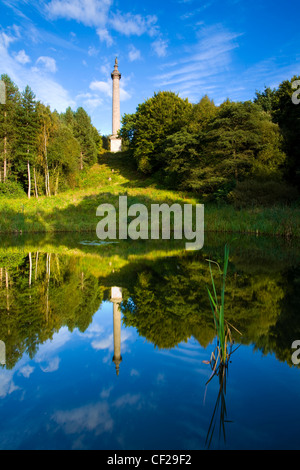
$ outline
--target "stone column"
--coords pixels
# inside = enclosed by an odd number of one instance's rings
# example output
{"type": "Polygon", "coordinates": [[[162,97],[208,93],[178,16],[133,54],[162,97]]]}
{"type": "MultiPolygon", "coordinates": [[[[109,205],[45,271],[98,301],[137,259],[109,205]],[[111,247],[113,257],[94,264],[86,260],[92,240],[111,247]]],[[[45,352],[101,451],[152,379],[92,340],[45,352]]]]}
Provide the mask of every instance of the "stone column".
{"type": "Polygon", "coordinates": [[[120,365],[122,361],[121,350],[121,311],[120,304],[123,299],[122,293],[122,289],[117,287],[112,287],[111,292],[111,302],[113,302],[113,316],[114,338],[114,353],[113,362],[115,363],[117,376],[119,376],[120,365]]]}
{"type": "Polygon", "coordinates": [[[112,121],[112,136],[110,137],[111,143],[111,152],[115,153],[122,150],[122,140],[118,136],[118,132],[120,129],[121,114],[120,111],[120,84],[121,74],[118,69],[118,61],[116,57],[115,63],[114,70],[111,75],[113,83],[113,98],[112,121]]]}
{"type": "Polygon", "coordinates": [[[0,104],[5,105],[6,103],[6,87],[5,82],[0,80],[0,104]]]}

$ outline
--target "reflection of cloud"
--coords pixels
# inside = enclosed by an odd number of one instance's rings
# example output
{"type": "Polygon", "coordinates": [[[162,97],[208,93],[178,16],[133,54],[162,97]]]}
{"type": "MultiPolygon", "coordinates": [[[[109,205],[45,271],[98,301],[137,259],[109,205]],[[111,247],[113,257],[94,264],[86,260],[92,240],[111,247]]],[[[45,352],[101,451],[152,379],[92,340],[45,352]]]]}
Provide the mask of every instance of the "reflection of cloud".
{"type": "Polygon", "coordinates": [[[106,399],[110,396],[111,392],[112,391],[114,387],[112,386],[106,389],[103,389],[100,395],[102,399],[106,399]]]}
{"type": "Polygon", "coordinates": [[[133,369],[132,369],[130,373],[131,376],[134,377],[132,376],[137,376],[137,378],[140,374],[137,370],[133,369]]]}
{"type": "Polygon", "coordinates": [[[50,356],[57,352],[60,349],[65,346],[65,345],[71,338],[71,334],[67,327],[63,327],[58,333],[54,335],[52,340],[49,340],[45,343],[41,345],[37,354],[36,353],[35,362],[40,363],[48,360],[50,356]]]}
{"type": "Polygon", "coordinates": [[[52,358],[54,359],[49,360],[49,362],[47,367],[42,367],[41,365],[41,370],[45,373],[49,373],[57,371],[59,368],[60,360],[58,357],[52,358]]]}
{"type": "Polygon", "coordinates": [[[114,406],[118,408],[129,405],[134,405],[139,402],[140,402],[141,398],[141,396],[140,394],[136,395],[126,394],[117,399],[115,403],[114,402],[114,406]]]}
{"type": "Polygon", "coordinates": [[[52,417],[53,420],[62,427],[67,434],[73,434],[85,431],[94,431],[96,435],[99,435],[106,432],[111,432],[113,429],[114,423],[110,415],[108,405],[105,401],[100,403],[88,405],[86,406],[68,411],[57,411],[52,417]]]}
{"type": "Polygon", "coordinates": [[[109,349],[111,352],[113,349],[113,334],[110,334],[108,337],[98,341],[93,341],[91,344],[94,350],[102,350],[109,349]]]}
{"type": "Polygon", "coordinates": [[[17,390],[21,389],[15,385],[13,381],[13,373],[14,372],[2,370],[4,371],[0,371],[0,398],[4,398],[8,395],[12,393],[17,390]]]}
{"type": "Polygon", "coordinates": [[[19,372],[22,375],[26,378],[29,378],[32,373],[34,372],[34,368],[28,365],[27,365],[23,367],[22,367],[19,372]]]}
{"type": "MultiPolygon", "coordinates": [[[[113,351],[114,347],[114,340],[113,333],[107,333],[107,336],[101,339],[96,339],[92,341],[91,346],[96,350],[106,350],[106,349],[111,352],[113,351]]],[[[122,329],[121,337],[121,341],[122,349],[124,352],[126,349],[126,341],[131,338],[131,334],[130,331],[124,330],[122,329]]],[[[108,329],[111,331],[111,328],[108,329]]]]}
{"type": "Polygon", "coordinates": [[[159,373],[156,379],[156,383],[159,384],[161,384],[165,382],[165,375],[161,373],[159,373]]]}

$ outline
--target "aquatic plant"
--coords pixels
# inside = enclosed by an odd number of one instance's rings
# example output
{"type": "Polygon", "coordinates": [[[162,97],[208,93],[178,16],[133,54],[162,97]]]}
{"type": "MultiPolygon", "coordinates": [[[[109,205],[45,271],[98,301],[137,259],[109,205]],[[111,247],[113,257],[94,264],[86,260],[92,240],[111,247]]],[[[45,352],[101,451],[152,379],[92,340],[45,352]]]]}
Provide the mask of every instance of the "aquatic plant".
{"type": "Polygon", "coordinates": [[[218,420],[219,414],[219,439],[223,435],[224,443],[226,440],[225,423],[230,423],[227,419],[227,412],[225,396],[226,396],[226,388],[228,373],[228,367],[232,354],[237,350],[239,346],[233,351],[234,341],[231,332],[231,327],[241,335],[241,333],[225,319],[225,298],[226,282],[229,260],[229,248],[227,244],[225,247],[223,272],[219,264],[208,259],[209,264],[213,293],[207,288],[217,336],[217,345],[215,349],[212,353],[211,358],[209,362],[203,361],[212,367],[212,374],[206,385],[217,375],[220,387],[216,403],[211,420],[206,439],[206,448],[210,448],[213,437],[218,420]],[[218,298],[216,286],[212,270],[212,262],[218,266],[221,277],[221,288],[220,301],[218,298]]]}
{"type": "Polygon", "coordinates": [[[208,384],[215,375],[218,374],[219,370],[227,367],[231,356],[236,351],[233,351],[234,340],[232,339],[231,328],[232,328],[241,335],[241,333],[225,319],[225,297],[226,281],[229,259],[229,249],[228,245],[225,246],[224,261],[224,266],[222,271],[219,264],[208,259],[211,277],[213,293],[207,288],[217,336],[217,344],[216,348],[212,353],[209,363],[211,366],[213,372],[208,384]],[[221,288],[220,301],[218,298],[216,286],[212,270],[212,262],[218,266],[221,277],[221,288]]]}

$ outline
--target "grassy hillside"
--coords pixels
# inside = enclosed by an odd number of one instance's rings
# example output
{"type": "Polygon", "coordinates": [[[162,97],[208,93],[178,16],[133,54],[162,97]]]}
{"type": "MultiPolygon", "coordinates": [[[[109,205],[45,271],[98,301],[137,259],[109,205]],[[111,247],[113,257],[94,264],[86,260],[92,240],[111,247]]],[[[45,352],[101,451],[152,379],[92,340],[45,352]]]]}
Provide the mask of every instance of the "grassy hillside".
{"type": "MultiPolygon", "coordinates": [[[[118,208],[118,199],[120,195],[127,195],[129,205],[136,203],[142,203],[149,207],[154,203],[166,203],[171,204],[175,202],[195,204],[200,201],[190,195],[168,190],[160,189],[152,179],[141,178],[124,155],[107,154],[102,157],[101,162],[81,174],[77,189],[48,198],[42,196],[38,199],[32,198],[0,199],[0,233],[11,233],[18,232],[29,233],[62,232],[95,232],[99,220],[96,216],[97,207],[101,204],[109,203],[118,208]]],[[[213,205],[205,204],[205,231],[233,232],[263,234],[289,237],[298,237],[300,233],[300,209],[287,207],[255,208],[237,210],[230,206],[217,207],[213,205]]]]}

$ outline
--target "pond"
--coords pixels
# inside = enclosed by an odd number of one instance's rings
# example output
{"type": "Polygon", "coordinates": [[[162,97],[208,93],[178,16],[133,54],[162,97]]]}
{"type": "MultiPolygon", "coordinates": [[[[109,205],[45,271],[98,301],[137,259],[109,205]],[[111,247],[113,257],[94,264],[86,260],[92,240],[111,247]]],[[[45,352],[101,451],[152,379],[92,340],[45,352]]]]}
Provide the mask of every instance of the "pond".
{"type": "Polygon", "coordinates": [[[300,246],[277,239],[207,234],[204,249],[200,252],[187,252],[177,244],[149,243],[96,244],[90,236],[30,237],[19,236],[0,240],[0,449],[200,450],[205,449],[300,449],[297,425],[300,420],[300,367],[292,361],[292,343],[300,338],[300,246]],[[243,334],[234,336],[238,348],[232,356],[225,384],[221,387],[217,376],[207,385],[212,370],[207,363],[216,345],[214,324],[207,291],[211,286],[208,258],[222,264],[225,243],[230,247],[225,304],[226,319],[243,334]]]}

